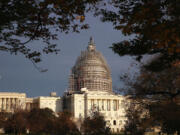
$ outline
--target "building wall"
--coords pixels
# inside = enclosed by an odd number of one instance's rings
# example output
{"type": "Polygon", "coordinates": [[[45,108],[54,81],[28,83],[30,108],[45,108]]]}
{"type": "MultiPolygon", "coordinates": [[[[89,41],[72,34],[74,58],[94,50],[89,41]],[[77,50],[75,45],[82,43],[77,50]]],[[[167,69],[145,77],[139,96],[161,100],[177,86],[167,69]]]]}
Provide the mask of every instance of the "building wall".
{"type": "Polygon", "coordinates": [[[25,93],[18,93],[4,92],[0,92],[0,111],[13,112],[18,109],[25,109],[29,111],[30,110],[34,108],[47,108],[52,109],[55,113],[62,111],[62,102],[60,97],[50,97],[52,96],[45,97],[41,97],[43,96],[36,98],[27,98],[25,93]]]}
{"type": "Polygon", "coordinates": [[[84,94],[75,94],[73,95],[74,99],[73,97],[74,101],[73,99],[74,105],[74,117],[77,118],[84,118],[85,116],[85,104],[84,100],[85,100],[84,94]]]}
{"type": "Polygon", "coordinates": [[[124,106],[123,102],[124,102],[125,98],[124,96],[111,94],[107,93],[99,93],[99,95],[96,91],[95,93],[87,93],[87,99],[86,97],[87,102],[87,106],[86,113],[88,117],[92,111],[99,111],[104,117],[107,122],[107,124],[111,127],[112,131],[116,132],[122,130],[123,130],[126,119],[125,114],[124,106]]]}
{"type": "Polygon", "coordinates": [[[20,93],[4,92],[0,92],[0,111],[14,112],[17,109],[25,109],[26,103],[25,105],[26,95],[25,93],[20,93]]]}
{"type": "Polygon", "coordinates": [[[36,98],[26,98],[26,94],[24,93],[16,93],[0,92],[0,111],[5,110],[3,111],[12,112],[16,109],[20,108],[21,109],[25,109],[30,110],[34,108],[48,108],[54,111],[55,113],[64,111],[66,110],[70,112],[74,117],[76,122],[80,125],[81,120],[91,115],[93,111],[99,111],[104,117],[107,122],[107,126],[109,126],[113,132],[118,132],[123,129],[125,123],[127,119],[126,120],[123,101],[125,100],[125,97],[120,95],[116,95],[112,93],[97,91],[89,91],[86,89],[81,89],[81,91],[76,93],[73,93],[65,94],[63,98],[50,96],[45,97],[41,96],[36,98]]]}
{"type": "Polygon", "coordinates": [[[35,108],[39,108],[39,100],[38,102],[37,98],[26,98],[26,110],[29,111],[35,108]]]}
{"type": "Polygon", "coordinates": [[[70,99],[72,100],[68,100],[69,103],[67,104],[71,104],[71,108],[69,110],[73,115],[76,121],[78,121],[81,119],[91,116],[92,112],[97,111],[99,111],[104,117],[107,122],[107,126],[109,126],[113,132],[120,132],[120,130],[123,130],[126,120],[124,106],[123,101],[124,103],[125,98],[124,96],[112,94],[105,92],[89,91],[85,90],[87,91],[85,91],[81,93],[68,94],[65,98],[70,99]]]}
{"type": "Polygon", "coordinates": [[[52,110],[57,113],[58,112],[62,111],[62,107],[61,98],[59,97],[45,97],[39,96],[41,97],[37,97],[39,98],[37,99],[39,104],[39,108],[48,108],[52,110]]]}

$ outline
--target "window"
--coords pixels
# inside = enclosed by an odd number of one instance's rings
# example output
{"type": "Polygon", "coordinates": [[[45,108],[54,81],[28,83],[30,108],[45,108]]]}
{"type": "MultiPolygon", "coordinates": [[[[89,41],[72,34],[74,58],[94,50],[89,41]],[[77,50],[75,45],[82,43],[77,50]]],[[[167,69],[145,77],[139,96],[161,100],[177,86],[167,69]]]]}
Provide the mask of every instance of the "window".
{"type": "Polygon", "coordinates": [[[116,125],[116,120],[114,120],[113,123],[113,125],[116,125]]]}
{"type": "Polygon", "coordinates": [[[107,120],[107,124],[106,122],[107,126],[110,126],[111,125],[110,120],[107,120]]]}

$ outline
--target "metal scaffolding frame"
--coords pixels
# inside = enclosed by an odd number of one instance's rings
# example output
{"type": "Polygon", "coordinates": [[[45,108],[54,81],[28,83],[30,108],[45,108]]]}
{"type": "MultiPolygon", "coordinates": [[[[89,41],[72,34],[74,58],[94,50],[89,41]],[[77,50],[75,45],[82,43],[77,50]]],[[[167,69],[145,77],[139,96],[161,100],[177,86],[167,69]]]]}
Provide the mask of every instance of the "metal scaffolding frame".
{"type": "Polygon", "coordinates": [[[103,91],[112,92],[112,81],[110,69],[108,66],[108,65],[102,54],[96,50],[96,47],[92,39],[91,37],[88,45],[87,50],[81,52],[80,56],[77,59],[75,64],[72,69],[71,74],[69,78],[69,91],[80,91],[81,88],[86,88],[91,91],[103,91]]]}

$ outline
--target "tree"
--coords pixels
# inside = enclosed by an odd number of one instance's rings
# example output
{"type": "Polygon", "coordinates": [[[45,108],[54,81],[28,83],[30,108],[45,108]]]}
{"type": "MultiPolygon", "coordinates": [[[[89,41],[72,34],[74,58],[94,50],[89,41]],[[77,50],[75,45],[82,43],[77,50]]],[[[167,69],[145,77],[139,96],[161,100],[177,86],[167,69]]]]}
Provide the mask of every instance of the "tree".
{"type": "Polygon", "coordinates": [[[168,134],[173,134],[177,133],[179,135],[180,133],[180,118],[178,117],[180,114],[180,106],[179,102],[167,101],[165,103],[153,104],[152,103],[151,108],[154,109],[150,111],[151,118],[152,116],[157,123],[158,121],[158,123],[161,127],[161,131],[168,134]]]}
{"type": "Polygon", "coordinates": [[[134,126],[139,128],[137,131],[141,131],[139,129],[143,129],[145,130],[149,128],[161,127],[161,131],[169,134],[176,133],[180,134],[180,124],[180,120],[178,116],[180,115],[180,68],[179,64],[177,64],[170,68],[165,69],[162,71],[157,73],[155,72],[147,71],[146,69],[142,69],[141,73],[140,74],[137,78],[135,82],[127,83],[130,84],[129,91],[126,93],[131,95],[131,100],[130,105],[127,110],[127,117],[129,118],[129,122],[127,123],[127,127],[130,128],[130,123],[134,126]],[[142,116],[142,112],[147,112],[147,115],[142,116]],[[134,108],[131,106],[135,103],[134,108]],[[136,118],[136,121],[133,120],[136,118]]]}
{"type": "Polygon", "coordinates": [[[93,112],[92,116],[85,118],[83,123],[82,126],[82,130],[85,135],[110,135],[110,129],[111,128],[107,127],[106,122],[104,119],[104,117],[98,112],[93,112]]]}
{"type": "Polygon", "coordinates": [[[153,61],[147,65],[146,64],[147,69],[155,71],[161,71],[161,70],[171,66],[171,63],[175,61],[180,59],[180,12],[179,8],[180,8],[180,0],[150,0],[152,1],[146,0],[110,0],[110,4],[112,8],[103,8],[98,11],[97,14],[101,14],[103,22],[111,22],[116,30],[121,30],[125,36],[131,36],[131,40],[125,40],[121,42],[115,43],[111,47],[114,52],[119,54],[120,56],[129,55],[133,56],[137,56],[137,60],[141,60],[142,56],[146,54],[158,54],[159,56],[153,61]]]}
{"type": "Polygon", "coordinates": [[[18,111],[13,114],[7,119],[6,120],[4,124],[4,127],[5,133],[12,133],[16,135],[21,135],[22,133],[26,133],[27,127],[27,112],[23,111],[24,110],[20,110],[18,111]]]}
{"type": "Polygon", "coordinates": [[[27,58],[34,62],[39,62],[41,53],[46,53],[46,54],[55,52],[56,53],[60,50],[55,47],[57,46],[49,41],[57,39],[57,32],[66,32],[64,33],[73,32],[79,32],[80,29],[87,29],[88,25],[84,23],[85,17],[85,13],[89,11],[94,7],[99,0],[77,0],[73,1],[69,0],[57,0],[53,1],[49,0],[44,0],[40,1],[32,0],[33,1],[25,0],[21,1],[17,0],[0,0],[0,21],[1,19],[0,26],[0,51],[4,51],[9,52],[13,54],[21,53],[27,58]],[[42,40],[47,45],[40,47],[38,47],[43,49],[37,49],[33,50],[31,46],[28,46],[28,43],[35,40],[42,40]]]}
{"type": "Polygon", "coordinates": [[[30,133],[35,134],[49,133],[53,133],[54,124],[52,123],[54,122],[56,118],[52,110],[51,110],[47,108],[43,109],[33,109],[29,112],[28,116],[27,120],[28,118],[28,123],[27,127],[28,127],[30,133]]]}
{"type": "Polygon", "coordinates": [[[4,128],[5,123],[7,119],[11,116],[11,114],[3,111],[1,111],[0,114],[0,128],[4,128]]]}
{"type": "Polygon", "coordinates": [[[55,124],[54,128],[55,126],[54,132],[55,130],[55,134],[60,135],[58,134],[69,135],[79,135],[81,134],[76,125],[74,121],[73,122],[73,118],[70,113],[66,112],[63,112],[59,113],[57,118],[54,124],[55,124]]]}
{"type": "Polygon", "coordinates": [[[128,55],[132,56],[136,56],[136,60],[140,61],[143,55],[155,55],[156,57],[149,63],[144,65],[145,69],[144,70],[143,66],[139,77],[130,82],[127,78],[126,80],[130,90],[124,91],[131,96],[132,103],[140,104],[139,113],[144,109],[149,111],[149,116],[145,117],[141,117],[141,115],[135,113],[136,109],[128,108],[133,111],[131,115],[129,110],[127,111],[130,122],[129,121],[130,127],[131,123],[137,129],[142,125],[149,122],[154,126],[159,124],[164,132],[169,133],[179,132],[179,128],[178,124],[179,118],[175,119],[178,115],[180,111],[179,109],[180,81],[179,66],[178,68],[180,57],[180,16],[180,10],[178,10],[180,6],[180,1],[178,0],[170,1],[172,0],[150,0],[152,1],[144,0],[110,0],[110,4],[112,8],[103,8],[98,11],[97,14],[101,15],[103,22],[111,22],[116,30],[121,30],[125,36],[130,36],[130,40],[125,40],[121,42],[115,43],[111,47],[113,51],[121,56],[128,55]],[[133,124],[133,120],[137,118],[138,119],[133,124]],[[142,119],[149,119],[145,121],[142,119]],[[158,71],[157,73],[154,71],[158,71]]]}
{"type": "Polygon", "coordinates": [[[147,128],[150,128],[150,124],[152,124],[152,122],[148,114],[148,110],[146,109],[145,108],[144,104],[140,104],[134,100],[130,100],[132,101],[128,103],[126,103],[125,111],[126,109],[126,116],[128,119],[126,123],[125,124],[125,129],[124,131],[126,135],[128,134],[135,135],[144,135],[144,132],[145,134],[147,128]]]}

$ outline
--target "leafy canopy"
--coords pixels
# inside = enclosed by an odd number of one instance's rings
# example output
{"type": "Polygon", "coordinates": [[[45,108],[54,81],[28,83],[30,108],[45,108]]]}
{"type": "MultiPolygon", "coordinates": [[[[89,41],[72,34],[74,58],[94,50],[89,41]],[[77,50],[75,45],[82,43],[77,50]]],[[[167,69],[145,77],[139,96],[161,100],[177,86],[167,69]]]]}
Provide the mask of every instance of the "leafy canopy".
{"type": "Polygon", "coordinates": [[[160,57],[154,61],[150,65],[152,70],[160,70],[164,68],[169,67],[173,61],[180,59],[180,4],[180,0],[110,0],[109,2],[112,8],[103,8],[99,10],[99,13],[102,17],[102,22],[111,22],[116,30],[121,30],[124,35],[131,36],[132,39],[127,41],[125,40],[121,42],[115,43],[112,46],[113,51],[121,56],[128,55],[137,56],[137,60],[140,60],[144,54],[160,54],[160,57]],[[164,66],[155,66],[162,64],[164,66]]]}
{"type": "Polygon", "coordinates": [[[84,23],[85,15],[86,12],[90,11],[90,9],[94,7],[96,3],[101,0],[73,0],[75,1],[69,0],[40,0],[42,1],[34,0],[1,0],[0,3],[0,51],[6,51],[12,54],[22,53],[25,57],[30,59],[34,62],[39,62],[41,53],[51,53],[55,52],[56,53],[60,50],[56,48],[56,45],[49,42],[57,39],[57,32],[63,33],[74,32],[79,32],[80,29],[87,29],[88,25],[84,23]],[[27,43],[34,40],[42,40],[46,45],[38,48],[43,48],[39,50],[37,49],[33,50],[30,45],[29,47],[27,43]]]}
{"type": "Polygon", "coordinates": [[[135,82],[131,82],[126,83],[129,84],[129,88],[127,92],[127,94],[131,95],[130,98],[130,104],[127,108],[127,112],[126,110],[127,116],[129,121],[126,126],[127,127],[127,131],[133,131],[135,127],[137,134],[142,131],[144,131],[142,133],[148,129],[156,127],[160,128],[162,132],[170,134],[173,134],[177,132],[179,135],[180,131],[180,120],[178,116],[179,116],[180,112],[180,66],[178,63],[177,65],[173,65],[171,68],[167,68],[162,71],[158,72],[154,72],[145,70],[146,69],[142,70],[140,74],[137,78],[135,82]],[[143,115],[141,114],[145,113],[148,115],[143,115]]]}

